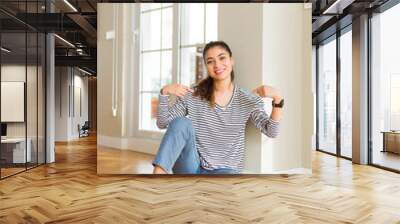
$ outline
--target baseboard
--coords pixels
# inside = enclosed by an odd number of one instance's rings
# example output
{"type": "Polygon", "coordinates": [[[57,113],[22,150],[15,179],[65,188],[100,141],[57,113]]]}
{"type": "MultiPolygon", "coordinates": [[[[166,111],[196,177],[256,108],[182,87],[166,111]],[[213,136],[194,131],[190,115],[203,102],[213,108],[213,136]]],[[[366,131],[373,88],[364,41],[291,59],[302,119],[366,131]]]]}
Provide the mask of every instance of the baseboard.
{"type": "Polygon", "coordinates": [[[126,138],[107,136],[101,135],[97,135],[97,144],[101,146],[123,150],[130,150],[138,152],[141,152],[154,155],[157,153],[160,142],[157,140],[150,139],[134,138],[126,138]]]}
{"type": "Polygon", "coordinates": [[[55,141],[58,142],[66,142],[74,140],[78,140],[79,138],[79,136],[77,135],[73,135],[69,136],[55,136],[55,141]]]}

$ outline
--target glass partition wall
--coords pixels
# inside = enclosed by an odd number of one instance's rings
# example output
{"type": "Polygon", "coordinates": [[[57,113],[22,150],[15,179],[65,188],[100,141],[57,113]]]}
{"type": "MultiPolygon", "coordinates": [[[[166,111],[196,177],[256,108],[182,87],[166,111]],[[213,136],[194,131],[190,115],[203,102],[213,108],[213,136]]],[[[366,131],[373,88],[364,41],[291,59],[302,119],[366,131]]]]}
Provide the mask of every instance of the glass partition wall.
{"type": "Polygon", "coordinates": [[[316,143],[317,150],[349,159],[352,157],[352,64],[352,38],[351,25],[350,25],[318,44],[316,52],[317,54],[317,78],[316,76],[317,84],[317,145],[316,143]]]}
{"type": "MultiPolygon", "coordinates": [[[[38,31],[24,23],[16,21],[13,17],[0,11],[0,19],[10,21],[14,23],[12,27],[6,23],[0,22],[0,40],[1,54],[0,58],[1,104],[0,108],[1,130],[0,159],[0,179],[4,178],[37,166],[41,164],[45,163],[45,55],[45,34],[38,31]]],[[[27,5],[23,2],[19,2],[19,7],[26,12],[34,12],[39,9],[38,5],[32,5],[32,1],[27,5]]]]}
{"type": "Polygon", "coordinates": [[[318,48],[318,83],[317,82],[318,88],[318,149],[334,154],[336,154],[336,117],[336,80],[337,76],[336,71],[336,38],[335,36],[320,44],[318,48]]]}

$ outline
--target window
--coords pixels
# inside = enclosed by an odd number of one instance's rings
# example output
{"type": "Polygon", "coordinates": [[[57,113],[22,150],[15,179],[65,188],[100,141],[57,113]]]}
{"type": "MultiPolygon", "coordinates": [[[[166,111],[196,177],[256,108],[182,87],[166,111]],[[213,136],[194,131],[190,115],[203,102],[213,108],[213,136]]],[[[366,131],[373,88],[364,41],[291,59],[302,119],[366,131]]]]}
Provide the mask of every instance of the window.
{"type": "Polygon", "coordinates": [[[172,77],[172,48],[173,6],[172,4],[142,4],[141,11],[141,67],[140,104],[141,110],[140,129],[147,130],[157,130],[154,120],[156,119],[156,111],[159,91],[162,86],[171,83],[172,77]]]}
{"type": "Polygon", "coordinates": [[[161,88],[167,84],[171,84],[174,80],[185,85],[190,86],[203,78],[206,74],[202,58],[202,48],[204,44],[212,40],[217,40],[217,3],[211,3],[182,4],[162,3],[157,4],[151,3],[142,3],[140,9],[140,28],[141,32],[140,67],[140,86],[139,90],[140,104],[139,130],[150,131],[160,131],[156,125],[156,119],[158,99],[158,95],[161,88]]]}
{"type": "Polygon", "coordinates": [[[391,77],[390,84],[390,130],[400,130],[400,99],[399,101],[400,93],[400,74],[391,74],[390,77],[391,77]]]}
{"type": "Polygon", "coordinates": [[[209,4],[199,3],[197,4],[182,4],[180,9],[181,15],[180,27],[181,41],[179,45],[180,49],[180,60],[181,64],[180,73],[180,83],[189,86],[194,84],[205,77],[206,74],[202,57],[202,48],[208,41],[217,40],[217,31],[218,33],[217,25],[218,21],[217,14],[217,4],[209,4]]]}
{"type": "Polygon", "coordinates": [[[317,116],[318,120],[317,124],[318,130],[317,149],[345,158],[351,159],[352,155],[352,24],[337,32],[337,35],[334,35],[323,41],[319,45],[317,53],[318,55],[318,79],[317,116]]]}
{"type": "Polygon", "coordinates": [[[374,15],[371,19],[372,44],[371,55],[372,60],[371,64],[372,68],[371,77],[371,114],[371,125],[370,125],[372,137],[372,153],[371,155],[373,164],[393,169],[400,170],[400,157],[398,151],[400,144],[400,131],[400,121],[400,65],[399,61],[400,43],[400,32],[398,28],[398,23],[400,20],[400,5],[396,5],[391,8],[381,13],[374,15]]]}
{"type": "Polygon", "coordinates": [[[340,36],[340,123],[341,121],[340,130],[341,140],[340,155],[350,158],[352,157],[352,34],[351,29],[340,36]]]}
{"type": "Polygon", "coordinates": [[[319,66],[318,77],[318,116],[319,120],[318,124],[318,145],[319,149],[325,151],[336,154],[336,39],[332,40],[319,46],[318,51],[318,62],[319,66]]]}

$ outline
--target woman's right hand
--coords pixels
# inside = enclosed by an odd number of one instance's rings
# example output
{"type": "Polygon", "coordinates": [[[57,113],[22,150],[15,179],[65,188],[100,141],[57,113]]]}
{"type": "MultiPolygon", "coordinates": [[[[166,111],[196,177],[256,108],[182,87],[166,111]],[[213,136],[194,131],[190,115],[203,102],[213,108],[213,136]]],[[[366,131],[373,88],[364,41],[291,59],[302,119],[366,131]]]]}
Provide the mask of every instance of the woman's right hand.
{"type": "Polygon", "coordinates": [[[163,95],[174,95],[179,97],[183,97],[185,95],[189,92],[193,92],[193,90],[188,87],[184,85],[178,84],[169,84],[171,85],[167,85],[162,88],[161,93],[163,95]]]}

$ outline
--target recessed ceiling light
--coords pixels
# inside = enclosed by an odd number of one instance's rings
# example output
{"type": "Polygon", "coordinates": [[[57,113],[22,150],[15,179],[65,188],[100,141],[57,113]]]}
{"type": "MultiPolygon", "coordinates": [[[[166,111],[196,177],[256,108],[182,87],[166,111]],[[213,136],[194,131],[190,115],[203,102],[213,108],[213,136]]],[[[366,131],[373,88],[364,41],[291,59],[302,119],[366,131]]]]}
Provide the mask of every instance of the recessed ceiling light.
{"type": "Polygon", "coordinates": [[[92,76],[93,74],[89,72],[78,67],[78,71],[79,70],[84,73],[89,75],[92,76]]]}
{"type": "Polygon", "coordinates": [[[78,12],[78,10],[69,2],[67,1],[69,0],[64,0],[64,4],[65,2],[73,11],[78,12]]]}
{"type": "Polygon", "coordinates": [[[1,47],[1,51],[3,51],[7,53],[10,53],[12,51],[4,47],[1,47]]]}
{"type": "Polygon", "coordinates": [[[74,48],[75,48],[75,45],[74,45],[70,42],[60,36],[56,34],[53,35],[68,45],[74,48]]]}
{"type": "Polygon", "coordinates": [[[337,0],[333,2],[328,8],[324,10],[322,14],[342,14],[344,9],[353,3],[356,0],[337,0]]]}

